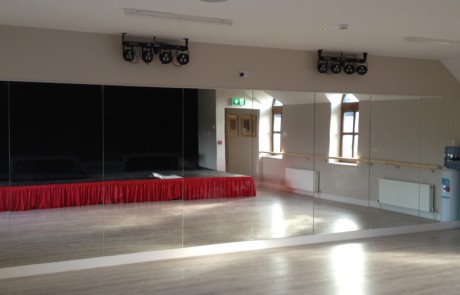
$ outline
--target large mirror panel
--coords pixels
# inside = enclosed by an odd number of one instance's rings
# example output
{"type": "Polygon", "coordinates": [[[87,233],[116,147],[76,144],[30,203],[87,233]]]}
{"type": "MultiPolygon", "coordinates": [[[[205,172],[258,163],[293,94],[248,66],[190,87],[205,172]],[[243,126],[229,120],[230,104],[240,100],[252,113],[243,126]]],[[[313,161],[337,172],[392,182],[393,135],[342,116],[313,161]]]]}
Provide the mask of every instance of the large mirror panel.
{"type": "Polygon", "coordinates": [[[368,95],[348,93],[316,93],[315,120],[315,168],[319,176],[319,182],[314,205],[315,221],[314,226],[315,234],[343,232],[367,229],[369,217],[369,167],[368,163],[369,153],[369,145],[370,99],[368,95]]]}
{"type": "Polygon", "coordinates": [[[317,177],[314,166],[314,119],[315,97],[314,93],[281,91],[258,92],[258,101],[264,101],[264,106],[261,112],[259,151],[258,178],[260,185],[257,196],[254,200],[254,239],[262,239],[278,238],[309,235],[313,233],[313,196],[316,186],[317,177]]]}
{"type": "Polygon", "coordinates": [[[420,107],[421,109],[421,135],[420,140],[421,152],[420,156],[422,164],[428,164],[429,168],[421,170],[420,178],[420,182],[424,184],[433,184],[434,199],[433,204],[434,210],[430,213],[425,213],[423,216],[427,219],[438,220],[444,222],[458,220],[460,219],[460,208],[458,187],[459,179],[460,159],[459,155],[460,137],[458,126],[460,126],[460,117],[457,112],[460,106],[460,99],[452,97],[421,97],[420,107]],[[433,167],[437,165],[440,169],[433,167]]]}
{"type": "Polygon", "coordinates": [[[179,88],[131,87],[125,86],[104,86],[104,209],[103,220],[104,242],[104,255],[111,255],[182,247],[182,207],[184,172],[185,166],[195,166],[197,159],[195,149],[191,146],[196,146],[196,119],[196,91],[189,91],[184,99],[184,90],[179,88]],[[192,151],[184,154],[186,148],[192,151]],[[192,137],[187,133],[195,133],[192,137]]]}
{"type": "Polygon", "coordinates": [[[425,147],[421,146],[422,130],[422,124],[421,101],[419,97],[401,96],[384,96],[372,95],[371,144],[370,170],[371,174],[370,199],[372,207],[375,208],[370,216],[370,224],[372,228],[392,227],[418,224],[422,223],[433,222],[433,209],[434,193],[433,189],[437,184],[422,177],[422,173],[432,173],[430,168],[425,167],[421,157],[422,151],[425,147]]]}
{"type": "Polygon", "coordinates": [[[102,212],[100,207],[102,194],[102,87],[89,85],[13,82],[9,82],[10,110],[10,191],[11,195],[10,210],[10,256],[2,262],[2,266],[20,265],[101,256],[102,252],[102,212]],[[96,205],[88,207],[82,205],[96,205]]]}
{"type": "MultiPolygon", "coordinates": [[[[253,177],[254,160],[257,156],[255,144],[257,144],[259,115],[258,106],[253,97],[253,92],[248,90],[239,90],[221,89],[213,90],[199,89],[198,94],[198,167],[191,171],[189,177],[185,179],[185,194],[183,216],[183,231],[184,247],[252,240],[252,214],[251,209],[252,199],[255,195],[255,183],[253,177]]],[[[185,153],[191,153],[191,147],[186,147],[185,153]]]]}
{"type": "Polygon", "coordinates": [[[3,261],[9,256],[9,241],[10,237],[9,218],[9,208],[10,204],[9,189],[9,137],[8,124],[9,120],[8,103],[8,82],[0,81],[0,265],[3,265],[3,261]]]}
{"type": "Polygon", "coordinates": [[[457,130],[460,120],[456,113],[460,103],[457,98],[419,97],[341,93],[319,93],[230,89],[196,89],[17,82],[0,82],[0,263],[2,267],[222,243],[300,236],[458,220],[460,212],[455,194],[460,155],[456,150],[460,140],[457,130]],[[444,159],[449,160],[449,168],[444,170],[444,159]]]}

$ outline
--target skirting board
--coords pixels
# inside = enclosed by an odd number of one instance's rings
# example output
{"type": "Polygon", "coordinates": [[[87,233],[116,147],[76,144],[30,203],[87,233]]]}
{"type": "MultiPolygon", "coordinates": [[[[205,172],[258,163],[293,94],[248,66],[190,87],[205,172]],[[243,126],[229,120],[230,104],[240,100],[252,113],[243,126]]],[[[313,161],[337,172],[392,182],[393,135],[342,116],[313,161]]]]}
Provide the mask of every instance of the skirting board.
{"type": "Polygon", "coordinates": [[[324,243],[331,242],[340,242],[359,239],[432,231],[453,229],[460,228],[460,221],[437,223],[388,228],[364,230],[340,233],[322,234],[275,239],[229,243],[176,249],[153,251],[83,259],[30,265],[2,268],[0,270],[0,279],[7,279],[82,270],[131,264],[183,258],[187,258],[230,253],[276,248],[324,243]]]}
{"type": "MultiPolygon", "coordinates": [[[[429,219],[434,219],[438,221],[440,220],[440,216],[438,212],[434,213],[430,212],[425,212],[396,207],[382,204],[377,201],[371,200],[371,201],[359,199],[343,196],[334,195],[322,193],[318,193],[314,194],[315,198],[327,200],[342,203],[366,207],[378,208],[381,209],[400,213],[429,219]]],[[[290,192],[308,196],[313,196],[313,193],[299,190],[291,190],[280,184],[265,183],[261,183],[261,187],[266,187],[272,189],[290,192]]]]}
{"type": "Polygon", "coordinates": [[[316,198],[328,200],[343,203],[360,206],[365,207],[373,207],[378,208],[380,204],[376,201],[371,201],[353,198],[344,196],[333,195],[322,193],[320,193],[315,196],[316,198]]]}

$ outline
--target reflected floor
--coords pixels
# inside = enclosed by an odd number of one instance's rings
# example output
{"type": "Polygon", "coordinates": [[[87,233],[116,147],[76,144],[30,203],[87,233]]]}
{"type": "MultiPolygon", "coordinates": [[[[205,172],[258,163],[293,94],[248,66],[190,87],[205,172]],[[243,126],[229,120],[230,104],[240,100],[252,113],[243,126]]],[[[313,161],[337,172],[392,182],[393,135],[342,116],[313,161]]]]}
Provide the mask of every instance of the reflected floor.
{"type": "Polygon", "coordinates": [[[435,221],[393,212],[315,199],[307,196],[263,189],[259,189],[256,198],[219,199],[187,201],[173,201],[92,206],[0,213],[0,267],[40,263],[146,251],[260,239],[281,238],[285,237],[337,232],[428,223],[435,221]]]}

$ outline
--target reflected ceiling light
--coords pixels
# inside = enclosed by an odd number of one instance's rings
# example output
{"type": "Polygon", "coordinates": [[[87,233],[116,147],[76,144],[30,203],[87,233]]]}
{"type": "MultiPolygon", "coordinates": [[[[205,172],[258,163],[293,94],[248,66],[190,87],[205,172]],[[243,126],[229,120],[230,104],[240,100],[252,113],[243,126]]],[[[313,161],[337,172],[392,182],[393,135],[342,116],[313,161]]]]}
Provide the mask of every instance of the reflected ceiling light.
{"type": "Polygon", "coordinates": [[[187,52],[183,52],[178,54],[177,54],[176,58],[177,62],[181,65],[185,65],[189,63],[190,58],[189,57],[189,53],[187,52]]]}
{"type": "Polygon", "coordinates": [[[171,50],[167,49],[160,49],[160,51],[159,58],[162,64],[168,64],[172,62],[172,54],[171,50]]]}
{"type": "Polygon", "coordinates": [[[126,61],[131,62],[133,61],[135,57],[135,53],[133,47],[124,46],[122,56],[123,54],[123,59],[126,61]]]}
{"type": "Polygon", "coordinates": [[[142,52],[141,57],[144,62],[148,64],[149,63],[153,61],[154,53],[153,54],[153,49],[150,47],[142,47],[142,52]]]}
{"type": "Polygon", "coordinates": [[[232,25],[234,20],[229,19],[197,16],[171,13],[157,11],[143,10],[138,9],[124,8],[124,15],[131,15],[148,16],[162,18],[182,20],[198,22],[214,24],[232,25]]]}

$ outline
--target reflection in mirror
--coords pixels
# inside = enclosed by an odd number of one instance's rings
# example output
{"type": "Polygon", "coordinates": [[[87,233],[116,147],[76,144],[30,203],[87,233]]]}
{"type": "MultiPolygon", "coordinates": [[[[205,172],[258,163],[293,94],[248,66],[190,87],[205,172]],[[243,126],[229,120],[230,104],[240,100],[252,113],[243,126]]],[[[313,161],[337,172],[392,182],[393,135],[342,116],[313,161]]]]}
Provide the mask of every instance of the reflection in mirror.
{"type": "Polygon", "coordinates": [[[313,195],[315,188],[315,176],[314,162],[312,156],[314,152],[314,112],[315,102],[313,93],[280,91],[258,91],[258,101],[264,101],[264,107],[261,111],[260,131],[261,137],[259,151],[257,177],[260,184],[257,196],[253,201],[254,239],[266,239],[308,235],[313,233],[313,195]]]}
{"type": "Polygon", "coordinates": [[[460,168],[459,156],[460,136],[458,129],[460,125],[460,117],[457,112],[460,108],[460,101],[458,97],[454,98],[450,97],[422,97],[420,102],[421,114],[421,134],[420,138],[421,154],[420,159],[421,163],[435,165],[445,169],[421,169],[420,182],[424,184],[434,184],[434,209],[431,217],[428,213],[423,215],[427,218],[435,220],[446,221],[460,220],[459,191],[455,183],[459,183],[458,178],[458,172],[460,168]]]}
{"type": "Polygon", "coordinates": [[[103,225],[104,231],[104,255],[110,255],[173,248],[180,248],[182,244],[182,198],[184,171],[188,166],[196,167],[196,137],[184,136],[184,129],[190,133],[196,133],[196,95],[196,91],[189,91],[185,101],[183,89],[176,88],[132,87],[120,86],[104,86],[104,192],[105,196],[103,225]],[[191,153],[184,153],[183,148],[189,148],[191,153]]]}
{"type": "Polygon", "coordinates": [[[258,108],[251,91],[222,89],[214,90],[200,89],[198,93],[198,149],[200,174],[191,181],[205,185],[201,190],[184,200],[183,221],[184,247],[251,240],[252,236],[251,219],[251,200],[255,193],[255,185],[252,175],[252,164],[257,155],[253,151],[253,140],[258,137],[258,108]]]}
{"type": "Polygon", "coordinates": [[[89,190],[95,193],[96,203],[100,198],[101,186],[100,182],[101,178],[102,124],[101,118],[102,90],[100,86],[18,82],[9,82],[10,114],[10,177],[11,181],[10,244],[10,256],[2,262],[3,266],[28,264],[100,256],[102,252],[101,210],[98,206],[87,208],[79,206],[94,202],[85,194],[89,190]],[[95,163],[95,170],[89,169],[88,163],[95,163]],[[76,192],[86,192],[82,194],[76,192]]]}
{"type": "Polygon", "coordinates": [[[0,81],[0,265],[3,265],[3,261],[9,256],[9,241],[10,237],[9,220],[9,206],[10,202],[9,195],[9,145],[8,123],[9,119],[8,112],[8,82],[0,81]]]}
{"type": "Polygon", "coordinates": [[[349,93],[316,93],[315,120],[315,168],[319,175],[319,188],[316,193],[314,207],[315,217],[314,224],[315,234],[342,232],[360,230],[368,228],[369,194],[369,167],[366,161],[369,156],[369,133],[370,105],[369,96],[349,93]]]}
{"type": "Polygon", "coordinates": [[[435,222],[442,217],[443,172],[444,148],[460,142],[457,133],[459,100],[454,98],[382,96],[342,93],[309,93],[305,92],[192,89],[56,84],[46,83],[0,82],[0,186],[3,209],[0,213],[0,260],[2,267],[145,251],[251,240],[276,238],[435,222]],[[410,195],[405,187],[396,192],[401,183],[410,184],[410,195]]]}
{"type": "Polygon", "coordinates": [[[438,162],[443,156],[442,142],[432,141],[432,134],[426,133],[429,129],[422,128],[427,121],[422,118],[442,119],[442,116],[423,116],[420,97],[396,96],[380,96],[372,95],[371,135],[370,148],[371,152],[370,161],[370,203],[373,208],[370,215],[370,226],[374,228],[401,226],[432,222],[436,220],[436,215],[434,211],[435,195],[435,189],[440,184],[438,168],[434,163],[438,162]],[[439,155],[438,160],[430,163],[430,158],[425,155],[433,155],[438,150],[439,155]]]}

